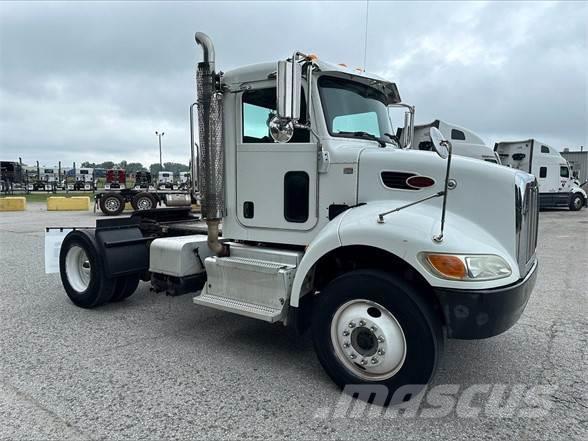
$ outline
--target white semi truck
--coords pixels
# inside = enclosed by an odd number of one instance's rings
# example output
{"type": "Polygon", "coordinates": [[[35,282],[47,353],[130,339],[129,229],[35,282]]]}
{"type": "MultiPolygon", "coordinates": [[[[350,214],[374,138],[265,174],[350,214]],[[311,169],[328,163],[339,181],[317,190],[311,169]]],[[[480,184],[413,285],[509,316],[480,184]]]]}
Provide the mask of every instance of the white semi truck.
{"type": "Polygon", "coordinates": [[[453,150],[453,154],[470,157],[492,163],[500,163],[500,159],[493,149],[484,143],[481,137],[472,131],[468,129],[437,119],[431,123],[422,125],[416,125],[414,128],[414,140],[410,148],[421,150],[433,150],[432,142],[429,133],[431,128],[434,127],[440,131],[446,139],[451,141],[453,150]]]}
{"type": "Polygon", "coordinates": [[[387,107],[400,106],[406,108],[406,128],[413,127],[414,107],[402,103],[396,84],[378,76],[350,70],[295,51],[289,60],[246,66],[222,73],[216,67],[212,40],[203,33],[196,33],[196,41],[203,49],[203,58],[197,67],[197,104],[199,149],[192,139],[192,158],[198,158],[198,173],[193,169],[193,191],[200,190],[202,219],[186,208],[139,211],[130,217],[101,219],[93,229],[77,228],[66,235],[60,247],[59,264],[64,290],[75,305],[88,309],[131,296],[141,279],[150,281],[154,290],[173,295],[193,293],[193,303],[274,323],[280,322],[301,332],[311,327],[316,353],[326,372],[338,386],[353,384],[382,385],[389,389],[388,404],[399,386],[427,384],[436,370],[445,338],[478,339],[494,336],[510,328],[522,314],[536,280],[537,182],[529,173],[451,155],[451,143],[433,128],[433,143],[438,155],[409,149],[412,130],[407,130],[400,149],[392,139],[387,107]],[[492,187],[492,194],[480,199],[480,192],[492,187]]]}
{"type": "Polygon", "coordinates": [[[588,198],[586,192],[580,187],[579,183],[572,175],[569,164],[556,149],[535,139],[522,140],[524,141],[500,142],[495,144],[495,150],[501,158],[501,164],[533,174],[538,178],[540,208],[568,208],[573,211],[577,211],[588,205],[588,198]]]}

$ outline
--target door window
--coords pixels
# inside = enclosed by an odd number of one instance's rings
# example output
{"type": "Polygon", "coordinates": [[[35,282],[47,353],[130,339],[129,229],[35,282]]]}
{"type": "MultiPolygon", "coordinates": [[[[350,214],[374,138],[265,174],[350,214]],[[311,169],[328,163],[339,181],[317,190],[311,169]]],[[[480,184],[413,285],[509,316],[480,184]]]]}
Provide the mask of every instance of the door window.
{"type": "Polygon", "coordinates": [[[547,174],[547,167],[540,167],[539,177],[542,178],[546,178],[547,174]]]}
{"type": "MultiPolygon", "coordinates": [[[[269,132],[268,124],[276,110],[276,87],[252,90],[245,91],[242,96],[242,135],[243,143],[274,143],[269,132]]],[[[293,143],[310,142],[310,134],[308,130],[304,129],[295,129],[294,134],[289,143],[293,143]]],[[[302,93],[301,114],[299,121],[302,124],[306,124],[306,109],[304,93],[302,93]]]]}
{"type": "Polygon", "coordinates": [[[561,166],[560,169],[560,177],[569,178],[569,168],[565,166],[561,166]]]}

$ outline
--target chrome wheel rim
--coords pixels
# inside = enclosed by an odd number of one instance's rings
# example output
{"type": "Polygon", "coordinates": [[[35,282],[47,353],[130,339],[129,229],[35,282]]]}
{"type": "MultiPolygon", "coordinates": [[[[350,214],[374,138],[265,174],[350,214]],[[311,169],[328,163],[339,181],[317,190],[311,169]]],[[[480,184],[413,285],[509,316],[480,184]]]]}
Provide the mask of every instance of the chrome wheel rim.
{"type": "Polygon", "coordinates": [[[363,299],[355,299],[340,306],[335,313],[331,322],[331,341],[339,362],[356,376],[366,381],[378,381],[387,379],[393,376],[401,369],[406,357],[406,340],[402,328],[392,313],[378,303],[363,299]]]}
{"type": "Polygon", "coordinates": [[[106,199],[105,204],[104,204],[108,211],[114,212],[118,210],[120,207],[120,201],[116,198],[112,197],[106,199]]]}
{"type": "Polygon", "coordinates": [[[144,210],[151,209],[153,205],[151,199],[150,199],[146,197],[141,197],[143,198],[139,198],[137,202],[137,206],[139,210],[144,210]]]}
{"type": "Polygon", "coordinates": [[[576,209],[580,209],[582,206],[582,199],[580,197],[576,197],[574,201],[574,206],[576,209]]]}
{"type": "Polygon", "coordinates": [[[91,278],[91,266],[86,253],[82,247],[75,245],[68,250],[65,261],[65,270],[68,281],[73,289],[78,292],[84,292],[89,286],[91,278]]]}

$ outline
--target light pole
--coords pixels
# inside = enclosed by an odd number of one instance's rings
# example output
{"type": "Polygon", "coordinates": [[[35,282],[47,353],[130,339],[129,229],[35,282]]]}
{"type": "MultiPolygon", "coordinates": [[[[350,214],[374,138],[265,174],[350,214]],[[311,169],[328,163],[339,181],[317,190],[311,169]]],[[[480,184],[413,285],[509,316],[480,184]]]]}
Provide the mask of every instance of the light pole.
{"type": "Polygon", "coordinates": [[[159,150],[160,162],[160,166],[161,170],[163,170],[162,157],[162,143],[161,139],[163,135],[164,136],[165,133],[163,132],[159,133],[158,131],[155,131],[156,136],[158,136],[159,144],[159,150]]]}

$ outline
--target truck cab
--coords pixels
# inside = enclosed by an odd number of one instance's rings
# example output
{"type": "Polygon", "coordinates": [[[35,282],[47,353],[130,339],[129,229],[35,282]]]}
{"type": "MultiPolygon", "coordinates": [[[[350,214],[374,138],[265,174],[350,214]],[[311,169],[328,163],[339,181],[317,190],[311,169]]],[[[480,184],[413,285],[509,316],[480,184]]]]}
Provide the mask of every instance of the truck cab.
{"type": "Polygon", "coordinates": [[[93,168],[78,168],[75,173],[75,180],[73,188],[76,191],[82,191],[80,190],[90,191],[95,189],[95,184],[94,177],[95,173],[93,168]]]}
{"type": "Polygon", "coordinates": [[[174,184],[174,179],[173,172],[167,171],[160,171],[159,173],[158,171],[158,176],[157,183],[158,189],[172,189],[174,184]]]}
{"type": "Polygon", "coordinates": [[[588,198],[586,192],[580,187],[579,183],[574,177],[568,163],[556,149],[544,143],[534,139],[506,142],[500,142],[495,145],[495,150],[501,158],[503,164],[518,170],[523,170],[536,176],[538,180],[540,208],[568,208],[573,211],[577,211],[588,205],[588,198]]]}
{"type": "Polygon", "coordinates": [[[190,213],[189,208],[139,211],[128,218],[98,220],[95,229],[78,228],[66,235],[60,249],[60,272],[65,291],[74,304],[90,309],[132,295],[140,279],[150,281],[153,290],[173,296],[190,293],[195,304],[288,326],[301,333],[311,328],[317,355],[325,370],[337,385],[361,384],[385,386],[390,393],[383,404],[393,403],[396,390],[406,385],[425,387],[435,372],[445,338],[482,339],[507,331],[521,316],[536,281],[537,189],[536,178],[525,172],[452,155],[452,142],[434,127],[430,133],[435,153],[413,150],[414,107],[402,102],[396,84],[377,75],[354,71],[297,51],[285,60],[242,67],[223,73],[216,70],[212,40],[203,33],[195,34],[203,55],[197,66],[197,102],[200,140],[191,158],[198,158],[198,173],[194,173],[192,189],[199,189],[201,214],[190,213]],[[406,109],[403,139],[396,138],[387,112],[391,107],[406,109]],[[480,192],[492,189],[484,199],[480,192]]]}
{"type": "Polygon", "coordinates": [[[431,127],[435,127],[443,134],[445,138],[451,141],[454,154],[481,160],[491,163],[500,164],[500,158],[482,139],[479,135],[470,130],[460,126],[437,119],[429,124],[419,125],[415,125],[414,130],[414,140],[410,147],[413,149],[429,151],[433,150],[432,143],[429,133],[431,127]]]}
{"type": "Polygon", "coordinates": [[[106,172],[105,190],[118,189],[125,189],[126,181],[126,174],[125,170],[119,169],[108,169],[106,172]]]}

